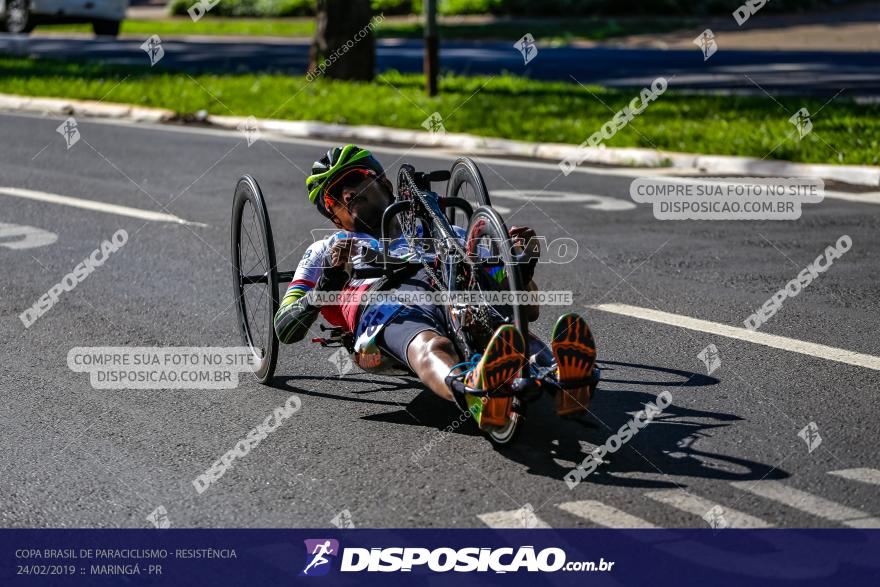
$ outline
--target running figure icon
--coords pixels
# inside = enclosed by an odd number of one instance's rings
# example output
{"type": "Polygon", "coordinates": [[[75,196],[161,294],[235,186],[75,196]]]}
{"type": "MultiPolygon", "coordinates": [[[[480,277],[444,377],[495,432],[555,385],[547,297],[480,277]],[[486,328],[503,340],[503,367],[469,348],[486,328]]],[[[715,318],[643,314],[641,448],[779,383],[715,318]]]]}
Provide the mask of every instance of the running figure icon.
{"type": "Polygon", "coordinates": [[[329,571],[329,567],[318,568],[330,562],[328,556],[338,556],[338,541],[330,539],[320,539],[318,540],[305,540],[308,553],[311,557],[302,571],[300,576],[308,576],[311,571],[316,571],[312,576],[325,574],[329,571]]]}

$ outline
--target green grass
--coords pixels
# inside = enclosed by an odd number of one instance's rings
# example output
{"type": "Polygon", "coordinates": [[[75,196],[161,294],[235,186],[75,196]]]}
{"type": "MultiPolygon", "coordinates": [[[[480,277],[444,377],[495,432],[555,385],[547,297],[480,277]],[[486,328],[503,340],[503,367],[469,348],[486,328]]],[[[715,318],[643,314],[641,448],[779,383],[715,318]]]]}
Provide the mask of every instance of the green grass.
{"type": "MultiPolygon", "coordinates": [[[[204,109],[210,113],[330,122],[357,125],[371,124],[420,130],[422,122],[435,110],[444,117],[445,130],[521,140],[580,144],[614,115],[602,102],[616,112],[639,93],[635,90],[586,89],[572,83],[539,82],[511,76],[485,77],[443,76],[440,97],[429,98],[423,94],[421,76],[386,72],[372,84],[319,80],[309,85],[303,77],[272,74],[208,75],[189,76],[156,69],[8,58],[0,58],[0,93],[92,99],[169,108],[184,114],[204,109]]],[[[825,106],[814,120],[813,133],[799,141],[788,117],[803,106],[816,113],[826,100],[780,97],[785,110],[768,97],[701,96],[667,92],[605,144],[612,147],[640,147],[689,152],[738,155],[807,162],[880,165],[880,105],[859,105],[841,96],[825,106]]]]}
{"type": "MultiPolygon", "coordinates": [[[[440,36],[449,39],[495,39],[515,41],[528,31],[541,43],[560,43],[578,39],[602,40],[632,34],[666,32],[687,27],[693,23],[683,19],[652,19],[576,18],[567,20],[551,19],[498,20],[490,24],[440,24],[440,36]]],[[[207,17],[193,23],[187,16],[160,20],[124,20],[121,29],[122,34],[163,35],[231,35],[311,37],[314,32],[314,18],[241,18],[207,17]]],[[[422,26],[418,22],[388,19],[377,27],[377,36],[384,38],[421,38],[422,26]]],[[[91,25],[87,24],[38,25],[37,31],[91,32],[91,25]]]]}
{"type": "MultiPolygon", "coordinates": [[[[162,35],[213,35],[276,36],[309,37],[314,34],[314,19],[286,18],[203,18],[196,22],[187,17],[159,20],[123,20],[121,34],[141,34],[147,36],[154,34],[162,35]]],[[[70,32],[92,32],[91,24],[60,24],[58,25],[41,25],[36,28],[37,32],[59,31],[70,32]]]]}

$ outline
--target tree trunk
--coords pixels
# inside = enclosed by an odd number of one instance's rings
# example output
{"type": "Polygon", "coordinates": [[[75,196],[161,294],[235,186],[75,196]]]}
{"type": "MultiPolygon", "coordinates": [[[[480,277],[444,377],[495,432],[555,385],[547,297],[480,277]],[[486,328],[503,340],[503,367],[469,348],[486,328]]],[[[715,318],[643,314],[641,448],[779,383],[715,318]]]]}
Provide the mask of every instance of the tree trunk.
{"type": "Polygon", "coordinates": [[[323,76],[335,79],[369,81],[373,79],[375,64],[375,39],[371,25],[373,14],[370,0],[317,0],[317,26],[310,52],[310,60],[308,74],[309,80],[323,76]]]}

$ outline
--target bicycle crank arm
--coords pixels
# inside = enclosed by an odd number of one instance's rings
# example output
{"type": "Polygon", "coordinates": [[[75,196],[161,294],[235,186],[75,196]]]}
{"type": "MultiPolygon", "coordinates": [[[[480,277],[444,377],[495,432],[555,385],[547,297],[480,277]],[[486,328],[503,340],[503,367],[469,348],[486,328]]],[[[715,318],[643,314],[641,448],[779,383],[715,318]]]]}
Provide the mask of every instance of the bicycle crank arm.
{"type": "Polygon", "coordinates": [[[513,391],[508,388],[499,388],[487,390],[478,389],[468,386],[464,383],[463,376],[459,375],[447,375],[445,379],[445,383],[453,392],[461,394],[467,393],[471,395],[480,397],[484,396],[491,397],[507,397],[513,395],[513,391]]]}

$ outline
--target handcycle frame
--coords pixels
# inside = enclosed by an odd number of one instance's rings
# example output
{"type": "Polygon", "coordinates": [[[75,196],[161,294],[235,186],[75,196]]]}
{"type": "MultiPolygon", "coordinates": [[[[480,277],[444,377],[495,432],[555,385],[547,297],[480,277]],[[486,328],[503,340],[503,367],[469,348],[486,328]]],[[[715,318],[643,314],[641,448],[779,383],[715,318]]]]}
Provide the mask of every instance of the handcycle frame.
{"type": "MultiPolygon", "coordinates": [[[[273,376],[278,352],[278,341],[271,321],[279,305],[278,287],[293,280],[296,271],[278,271],[275,262],[274,242],[264,197],[256,181],[246,174],[237,183],[233,204],[232,241],[233,278],[240,329],[245,344],[249,346],[259,365],[254,375],[262,383],[268,383],[273,376]],[[256,246],[248,233],[248,240],[254,253],[262,245],[265,261],[260,272],[255,273],[243,269],[242,254],[245,248],[242,233],[244,213],[249,203],[253,207],[252,224],[261,231],[256,246]],[[264,298],[269,300],[266,315],[254,317],[245,295],[249,286],[265,286],[264,298]],[[254,327],[262,318],[269,330],[262,347],[255,345],[254,327]]],[[[383,213],[381,232],[382,249],[378,254],[379,264],[353,269],[351,277],[357,279],[380,277],[391,280],[425,265],[391,257],[388,252],[392,225],[401,214],[409,214],[427,227],[433,239],[437,231],[454,240],[457,247],[463,250],[451,226],[455,210],[462,210],[468,221],[467,237],[471,235],[471,220],[476,213],[495,222],[509,243],[506,226],[492,206],[484,182],[474,162],[466,158],[459,158],[450,171],[418,172],[410,165],[402,164],[398,177],[398,193],[394,201],[383,213]],[[457,194],[465,184],[473,186],[478,206],[476,212],[471,202],[457,194]],[[430,191],[431,182],[448,181],[446,197],[430,191]]],[[[519,375],[505,387],[489,390],[472,389],[464,384],[463,376],[447,376],[446,383],[456,393],[468,393],[478,396],[514,396],[513,412],[518,416],[524,413],[526,404],[537,399],[545,392],[551,395],[588,384],[594,390],[599,378],[598,367],[587,380],[561,383],[556,379],[552,365],[539,366],[530,360],[519,375]]],[[[353,334],[342,328],[320,324],[321,331],[329,332],[329,337],[315,337],[310,340],[323,346],[341,346],[353,352],[353,334]]],[[[523,253],[515,254],[511,250],[507,265],[513,265],[505,278],[513,291],[521,291],[518,264],[525,262],[523,253]]],[[[477,349],[469,348],[461,336],[462,325],[455,333],[459,340],[452,340],[464,358],[477,349]]],[[[498,445],[511,441],[516,428],[515,420],[512,430],[507,434],[490,438],[498,445]]],[[[455,264],[460,262],[443,258],[440,263],[457,279],[455,264]]],[[[528,339],[528,324],[517,311],[513,314],[518,325],[528,339]]],[[[444,308],[447,319],[453,329],[451,308],[444,308]]],[[[464,263],[476,263],[464,256],[464,263]]]]}

